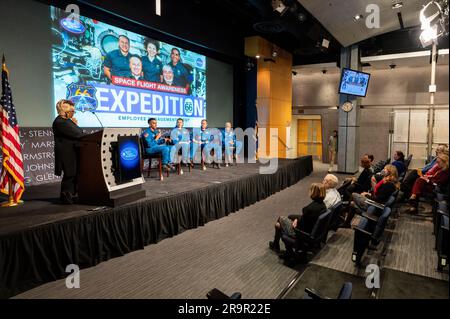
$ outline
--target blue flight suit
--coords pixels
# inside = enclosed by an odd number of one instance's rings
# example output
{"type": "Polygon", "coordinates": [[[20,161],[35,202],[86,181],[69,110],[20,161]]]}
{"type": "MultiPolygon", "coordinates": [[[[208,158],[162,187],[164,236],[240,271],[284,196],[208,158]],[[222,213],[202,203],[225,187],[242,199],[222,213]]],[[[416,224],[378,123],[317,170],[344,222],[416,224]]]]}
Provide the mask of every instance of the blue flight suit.
{"type": "Polygon", "coordinates": [[[208,142],[209,144],[209,130],[207,127],[205,130],[196,128],[194,128],[193,131],[191,153],[191,158],[194,162],[195,160],[197,151],[200,145],[201,149],[200,152],[202,152],[204,147],[208,142]],[[201,142],[199,143],[194,143],[194,141],[201,142]]]}
{"type": "Polygon", "coordinates": [[[129,62],[131,55],[129,52],[125,57],[118,48],[117,50],[110,51],[106,56],[104,62],[104,66],[108,67],[111,71],[111,75],[124,77],[128,77],[130,73],[130,67],[129,62]]]}
{"type": "Polygon", "coordinates": [[[142,59],[142,67],[144,74],[144,79],[147,81],[155,82],[160,83],[161,81],[162,68],[163,66],[162,62],[158,59],[155,57],[151,62],[148,56],[143,56],[142,59]]]}
{"type": "Polygon", "coordinates": [[[222,161],[222,134],[220,130],[216,129],[207,129],[209,130],[208,135],[209,133],[209,142],[204,148],[204,153],[206,156],[207,162],[210,163],[211,161],[211,150],[214,150],[214,162],[219,163],[222,161]]]}
{"type": "Polygon", "coordinates": [[[237,155],[239,155],[242,149],[243,144],[242,141],[237,140],[234,131],[231,129],[228,133],[225,129],[223,132],[223,143],[225,151],[226,156],[231,156],[233,153],[233,148],[234,146],[237,155]],[[232,145],[231,141],[232,142],[234,143],[232,145]]]}
{"type": "Polygon", "coordinates": [[[190,147],[191,140],[189,131],[187,129],[183,128],[180,129],[176,127],[176,128],[172,129],[170,136],[172,141],[173,146],[174,145],[171,149],[171,159],[174,164],[175,160],[175,155],[178,154],[179,149],[181,148],[182,154],[182,161],[185,163],[189,163],[190,147]]]}
{"type": "Polygon", "coordinates": [[[186,68],[184,66],[181,62],[178,62],[175,67],[170,61],[169,65],[173,70],[174,76],[173,85],[175,86],[184,87],[191,82],[189,79],[190,75],[186,68]]]}
{"type": "Polygon", "coordinates": [[[145,152],[148,154],[156,154],[160,153],[162,156],[162,164],[165,165],[170,163],[170,158],[171,146],[165,145],[165,140],[161,138],[157,140],[155,139],[158,134],[159,130],[154,131],[150,128],[148,128],[143,131],[142,136],[145,140],[147,145],[145,152]]]}

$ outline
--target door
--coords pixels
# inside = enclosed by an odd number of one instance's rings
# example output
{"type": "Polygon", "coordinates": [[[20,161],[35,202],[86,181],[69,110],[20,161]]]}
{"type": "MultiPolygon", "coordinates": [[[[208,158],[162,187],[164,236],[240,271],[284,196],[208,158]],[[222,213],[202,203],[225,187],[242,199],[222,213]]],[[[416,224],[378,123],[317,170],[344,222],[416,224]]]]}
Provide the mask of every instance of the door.
{"type": "Polygon", "coordinates": [[[321,160],[322,156],[322,130],[321,119],[297,119],[297,156],[312,155],[314,159],[321,160]]]}

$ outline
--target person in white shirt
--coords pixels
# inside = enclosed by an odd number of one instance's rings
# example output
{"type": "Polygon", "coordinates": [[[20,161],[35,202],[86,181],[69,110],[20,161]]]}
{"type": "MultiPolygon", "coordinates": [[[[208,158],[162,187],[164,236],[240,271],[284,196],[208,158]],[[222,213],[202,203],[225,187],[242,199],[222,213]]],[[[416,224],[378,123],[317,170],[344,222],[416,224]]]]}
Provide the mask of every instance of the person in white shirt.
{"type": "Polygon", "coordinates": [[[324,179],[322,183],[325,187],[326,191],[326,195],[324,199],[324,202],[327,208],[327,209],[332,207],[338,203],[341,202],[341,197],[337,189],[336,188],[339,182],[337,177],[335,175],[331,174],[327,174],[324,179]]]}

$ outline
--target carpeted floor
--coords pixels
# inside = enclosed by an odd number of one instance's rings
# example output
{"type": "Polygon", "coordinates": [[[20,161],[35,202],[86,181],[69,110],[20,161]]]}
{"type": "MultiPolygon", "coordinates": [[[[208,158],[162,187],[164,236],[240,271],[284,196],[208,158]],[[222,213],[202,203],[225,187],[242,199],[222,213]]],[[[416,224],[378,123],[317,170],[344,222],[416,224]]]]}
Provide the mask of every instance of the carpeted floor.
{"type": "Polygon", "coordinates": [[[435,242],[435,237],[433,234],[433,225],[430,214],[428,217],[422,216],[413,216],[406,214],[400,214],[387,251],[384,267],[389,269],[396,270],[421,276],[448,281],[449,280],[448,271],[448,267],[442,272],[437,270],[438,260],[436,252],[434,248],[435,242]]]}
{"type": "Polygon", "coordinates": [[[449,299],[449,285],[448,281],[439,280],[427,277],[404,272],[386,268],[382,271],[381,278],[381,288],[378,295],[378,298],[383,299],[449,299]]]}
{"type": "Polygon", "coordinates": [[[433,240],[429,220],[404,216],[392,219],[385,233],[386,242],[381,244],[378,250],[369,252],[363,259],[363,264],[377,263],[381,266],[381,289],[376,293],[365,287],[365,267],[358,269],[351,261],[353,229],[341,229],[331,234],[325,247],[312,259],[310,264],[291,268],[284,265],[277,255],[268,249],[268,241],[273,238],[273,224],[278,216],[297,212],[309,202],[308,189],[311,182],[319,182],[326,174],[327,165],[315,162],[313,174],[294,185],[266,199],[224,218],[208,223],[203,227],[193,229],[145,248],[81,271],[81,287],[77,289],[66,289],[64,279],[46,284],[21,294],[14,298],[205,298],[206,292],[215,287],[228,294],[238,291],[242,293],[243,298],[276,298],[283,294],[283,298],[295,299],[302,298],[306,287],[312,288],[329,297],[335,298],[344,282],[350,280],[353,284],[353,298],[448,298],[448,273],[438,274],[434,271],[435,253],[431,244],[433,240]],[[447,280],[437,280],[430,277],[447,280]]]}
{"type": "Polygon", "coordinates": [[[308,190],[311,183],[321,181],[326,173],[327,166],[319,163],[314,163],[314,173],[293,186],[266,199],[221,219],[208,223],[203,227],[194,229],[131,253],[102,263],[94,267],[82,270],[80,280],[82,286],[78,289],[66,289],[65,280],[60,280],[43,285],[19,295],[15,298],[201,298],[205,298],[206,292],[215,287],[227,293],[240,291],[244,298],[276,298],[294,277],[297,271],[284,265],[277,255],[268,249],[268,241],[273,238],[273,224],[279,215],[286,215],[297,212],[310,201],[308,197],[308,190]]]}
{"type": "Polygon", "coordinates": [[[310,264],[292,287],[283,298],[286,299],[302,299],[306,295],[305,288],[309,288],[314,290],[322,296],[330,298],[336,298],[338,295],[342,286],[346,282],[352,282],[352,299],[371,299],[372,290],[366,288],[365,282],[365,278],[326,267],[324,267],[314,264],[310,264]]]}

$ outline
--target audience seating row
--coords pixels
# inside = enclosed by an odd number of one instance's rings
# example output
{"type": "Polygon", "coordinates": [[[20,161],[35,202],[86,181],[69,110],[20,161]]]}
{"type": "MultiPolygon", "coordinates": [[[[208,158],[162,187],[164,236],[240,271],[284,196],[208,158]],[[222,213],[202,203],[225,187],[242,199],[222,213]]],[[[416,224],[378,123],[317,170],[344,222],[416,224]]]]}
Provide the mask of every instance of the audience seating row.
{"type": "Polygon", "coordinates": [[[342,203],[339,203],[324,212],[320,215],[311,232],[309,233],[295,229],[296,237],[294,238],[287,235],[282,235],[282,240],[286,246],[293,247],[294,252],[298,260],[306,261],[308,252],[316,252],[322,248],[322,244],[326,244],[327,237],[330,230],[335,230],[337,227],[337,221],[341,213],[342,203]]]}
{"type": "Polygon", "coordinates": [[[435,196],[433,206],[433,223],[434,225],[433,232],[435,236],[435,248],[437,253],[438,261],[438,270],[441,271],[448,265],[448,251],[449,247],[448,243],[449,237],[449,222],[448,199],[448,191],[442,189],[436,186],[434,192],[435,196]]]}
{"type": "Polygon", "coordinates": [[[361,218],[358,226],[354,227],[354,241],[352,257],[352,261],[358,266],[360,266],[363,255],[368,248],[375,248],[379,244],[384,233],[384,231],[398,196],[399,191],[395,191],[384,205],[370,201],[366,201],[369,206],[367,212],[361,212],[361,218]]]}
{"type": "MultiPolygon", "coordinates": [[[[336,299],[351,299],[353,289],[353,286],[351,282],[345,282],[342,287],[336,299]]],[[[306,288],[305,290],[306,294],[304,298],[302,299],[311,299],[315,300],[328,299],[332,299],[332,298],[321,295],[320,293],[315,290],[310,288],[306,288]]]]}

